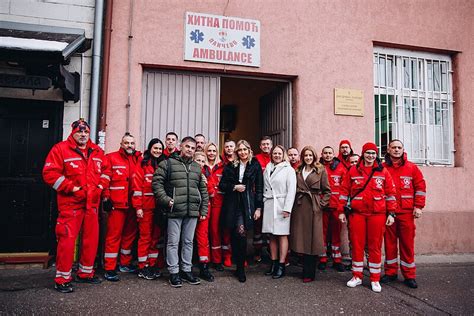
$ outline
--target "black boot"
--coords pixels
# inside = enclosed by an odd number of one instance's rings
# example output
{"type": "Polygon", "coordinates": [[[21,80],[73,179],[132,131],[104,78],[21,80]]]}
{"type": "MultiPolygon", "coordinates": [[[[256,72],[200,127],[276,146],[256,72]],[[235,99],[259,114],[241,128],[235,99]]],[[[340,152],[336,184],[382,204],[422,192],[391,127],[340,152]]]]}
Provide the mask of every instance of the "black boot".
{"type": "Polygon", "coordinates": [[[282,278],[285,274],[285,263],[279,263],[273,275],[272,276],[273,279],[277,279],[282,278]]]}
{"type": "Polygon", "coordinates": [[[245,270],[243,266],[239,267],[238,267],[236,271],[236,276],[239,281],[239,282],[243,283],[246,282],[246,277],[245,270]]]}
{"type": "Polygon", "coordinates": [[[199,276],[200,278],[206,280],[204,281],[213,282],[214,280],[214,276],[210,273],[208,265],[206,263],[202,263],[200,267],[200,272],[199,276]]]}
{"type": "Polygon", "coordinates": [[[278,264],[278,260],[272,260],[272,262],[270,268],[270,269],[265,272],[265,275],[268,276],[274,275],[275,271],[277,268],[278,264]]]}

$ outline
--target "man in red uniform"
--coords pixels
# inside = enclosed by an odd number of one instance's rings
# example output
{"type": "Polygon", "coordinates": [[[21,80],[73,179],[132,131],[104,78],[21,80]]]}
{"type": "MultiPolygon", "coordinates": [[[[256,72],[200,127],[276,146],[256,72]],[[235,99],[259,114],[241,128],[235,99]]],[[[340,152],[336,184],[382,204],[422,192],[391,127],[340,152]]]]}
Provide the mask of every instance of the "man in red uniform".
{"type": "Polygon", "coordinates": [[[289,159],[289,161],[292,167],[296,170],[300,162],[300,158],[299,153],[297,148],[293,147],[292,147],[287,150],[287,154],[289,159]]]}
{"type": "MultiPolygon", "coordinates": [[[[267,165],[271,160],[270,153],[273,146],[272,139],[268,136],[263,136],[260,141],[260,147],[261,153],[255,155],[255,157],[259,163],[262,169],[262,172],[264,172],[267,165]]],[[[264,243],[262,232],[262,223],[263,215],[258,220],[254,222],[254,231],[253,244],[255,252],[254,257],[254,261],[257,263],[261,262],[262,258],[261,257],[262,248],[264,243]]]]}
{"type": "MultiPolygon", "coordinates": [[[[342,224],[339,220],[337,210],[339,202],[340,187],[342,183],[342,180],[346,172],[346,168],[340,163],[339,159],[334,157],[334,148],[327,146],[322,149],[320,162],[324,165],[326,169],[331,190],[331,198],[327,207],[323,208],[323,237],[325,249],[327,249],[328,244],[328,240],[330,237],[333,262],[333,268],[339,272],[344,272],[345,268],[342,263],[341,246],[341,232],[342,224]]],[[[325,270],[328,260],[326,252],[320,255],[320,262],[318,266],[319,270],[325,270]]]]}
{"type": "Polygon", "coordinates": [[[349,170],[351,166],[350,158],[353,153],[352,147],[350,141],[348,140],[341,140],[339,146],[339,153],[338,157],[337,157],[347,170],[349,170]]]}
{"type": "Polygon", "coordinates": [[[94,263],[98,245],[99,230],[98,217],[98,209],[101,193],[106,183],[103,172],[106,161],[104,153],[99,147],[91,142],[89,138],[90,129],[88,124],[82,119],[72,123],[72,131],[68,139],[53,146],[47,157],[43,170],[43,177],[45,182],[57,191],[57,200],[59,213],[56,226],[57,247],[56,266],[55,289],[63,293],[73,292],[71,272],[74,256],[75,241],[82,227],[82,244],[78,271],[76,281],[97,284],[101,282],[94,274],[94,263]]]}
{"type": "Polygon", "coordinates": [[[132,255],[131,250],[132,246],[137,234],[137,222],[136,213],[132,206],[131,200],[132,194],[132,176],[137,168],[141,153],[135,150],[135,144],[134,137],[127,132],[123,137],[118,151],[107,154],[108,166],[106,173],[110,179],[109,185],[105,188],[104,197],[107,202],[110,206],[105,210],[109,212],[107,223],[107,229],[105,243],[104,264],[105,272],[104,276],[106,280],[113,281],[120,281],[116,271],[116,267],[119,250],[120,250],[120,272],[135,272],[135,268],[131,266],[132,255]]]}
{"type": "Polygon", "coordinates": [[[383,283],[388,283],[396,280],[398,272],[398,250],[397,243],[399,243],[400,249],[400,262],[402,275],[404,276],[404,283],[411,288],[417,288],[416,277],[416,268],[414,258],[415,220],[420,217],[425,204],[426,184],[420,169],[414,164],[407,160],[407,156],[404,150],[403,144],[400,140],[394,139],[389,144],[384,165],[393,177],[396,188],[398,206],[394,225],[387,228],[384,241],[385,245],[385,274],[380,281],[383,283]]]}
{"type": "Polygon", "coordinates": [[[176,152],[179,154],[179,150],[177,145],[178,141],[178,136],[176,133],[172,132],[168,132],[166,135],[165,142],[165,147],[166,147],[163,152],[163,154],[167,157],[176,152]]]}

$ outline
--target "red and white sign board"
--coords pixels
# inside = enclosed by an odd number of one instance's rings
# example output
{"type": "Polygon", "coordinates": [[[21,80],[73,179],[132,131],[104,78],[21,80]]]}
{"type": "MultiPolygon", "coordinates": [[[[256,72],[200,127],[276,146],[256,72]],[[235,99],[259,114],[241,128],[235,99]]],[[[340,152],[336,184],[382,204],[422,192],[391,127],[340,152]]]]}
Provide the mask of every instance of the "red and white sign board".
{"type": "Polygon", "coordinates": [[[184,60],[237,65],[255,67],[260,67],[260,31],[261,33],[260,21],[247,19],[190,12],[186,12],[185,19],[185,51],[184,60]]]}

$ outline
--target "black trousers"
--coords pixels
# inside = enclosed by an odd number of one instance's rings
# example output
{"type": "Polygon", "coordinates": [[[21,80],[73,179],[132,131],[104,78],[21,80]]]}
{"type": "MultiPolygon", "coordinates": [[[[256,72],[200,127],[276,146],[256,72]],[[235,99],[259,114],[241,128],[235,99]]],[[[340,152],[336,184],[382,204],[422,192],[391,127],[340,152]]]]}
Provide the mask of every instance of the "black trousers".
{"type": "Polygon", "coordinates": [[[315,274],[316,266],[317,256],[304,254],[303,257],[303,278],[309,278],[313,279],[315,278],[315,274]]]}
{"type": "Polygon", "coordinates": [[[245,228],[244,220],[242,212],[237,212],[236,220],[236,224],[234,228],[231,233],[231,242],[232,252],[233,258],[238,270],[243,270],[247,254],[247,232],[245,228]]]}

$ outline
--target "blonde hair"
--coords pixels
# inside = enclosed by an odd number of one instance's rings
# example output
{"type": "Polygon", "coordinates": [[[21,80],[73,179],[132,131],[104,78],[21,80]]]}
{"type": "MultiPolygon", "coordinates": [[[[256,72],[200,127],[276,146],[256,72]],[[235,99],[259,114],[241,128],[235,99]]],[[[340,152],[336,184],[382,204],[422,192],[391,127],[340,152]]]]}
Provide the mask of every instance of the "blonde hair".
{"type": "Polygon", "coordinates": [[[311,165],[311,167],[317,171],[319,174],[319,171],[322,167],[321,163],[318,160],[318,156],[316,151],[314,147],[312,146],[306,146],[301,150],[300,157],[301,157],[300,164],[297,168],[297,172],[301,172],[306,165],[306,163],[304,161],[304,156],[306,151],[311,151],[313,155],[313,161],[311,165]]]}
{"type": "Polygon", "coordinates": [[[275,149],[279,148],[283,153],[283,161],[284,161],[288,162],[289,160],[287,153],[285,149],[282,145],[276,145],[271,149],[270,154],[271,161],[273,164],[273,153],[275,149]]]}
{"type": "Polygon", "coordinates": [[[198,151],[200,152],[195,152],[193,156],[193,160],[195,160],[197,157],[202,156],[206,162],[207,160],[207,158],[205,154],[203,153],[205,152],[198,151]]]}
{"type": "Polygon", "coordinates": [[[205,144],[204,150],[206,165],[210,166],[209,161],[207,157],[207,152],[210,146],[214,146],[216,149],[216,157],[214,163],[214,165],[216,165],[221,161],[220,159],[218,146],[214,143],[212,142],[205,144]]]}
{"type": "Polygon", "coordinates": [[[249,156],[248,160],[249,162],[252,160],[253,156],[253,152],[249,143],[245,140],[239,140],[236,144],[235,150],[233,154],[234,158],[233,163],[234,167],[238,166],[240,162],[240,159],[237,153],[240,146],[240,145],[244,145],[249,151],[249,156]]]}

